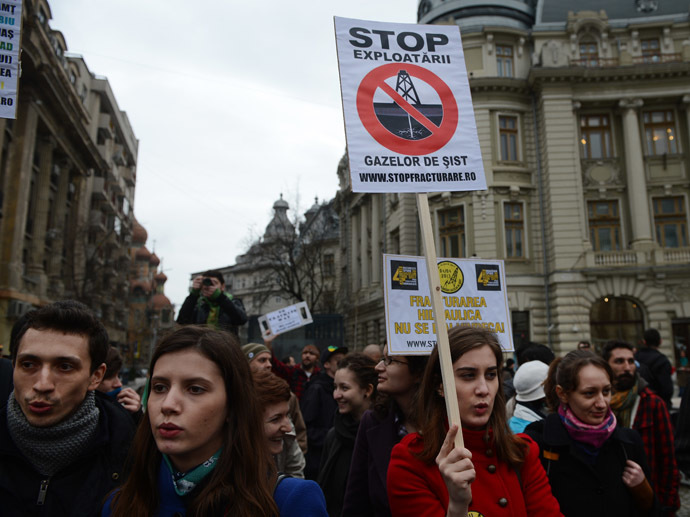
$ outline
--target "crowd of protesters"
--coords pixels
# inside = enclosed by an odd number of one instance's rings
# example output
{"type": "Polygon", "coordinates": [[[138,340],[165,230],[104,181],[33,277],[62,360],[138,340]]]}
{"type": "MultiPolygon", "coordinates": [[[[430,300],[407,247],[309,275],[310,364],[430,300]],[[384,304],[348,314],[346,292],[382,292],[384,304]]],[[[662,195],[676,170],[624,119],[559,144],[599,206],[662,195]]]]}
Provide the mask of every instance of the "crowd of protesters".
{"type": "Polygon", "coordinates": [[[76,301],[57,302],[29,313],[14,326],[10,346],[11,359],[0,362],[0,514],[11,516],[163,516],[184,515],[380,517],[387,516],[674,516],[679,509],[679,473],[690,471],[690,404],[685,393],[673,424],[671,419],[670,362],[657,350],[661,342],[657,330],[646,330],[639,351],[624,341],[609,341],[598,352],[585,340],[558,359],[547,346],[530,343],[508,359],[493,332],[461,325],[448,330],[455,393],[445,392],[438,351],[428,356],[393,355],[387,346],[369,345],[356,352],[344,346],[304,343],[299,364],[276,358],[272,339],[240,346],[236,328],[247,320],[241,303],[225,293],[221,279],[210,272],[195,279],[176,328],[162,337],[153,351],[143,395],[121,383],[122,356],[110,346],[105,328],[88,308],[76,301]],[[446,415],[446,397],[457,398],[461,425],[450,425],[446,415]],[[455,445],[460,433],[463,446],[455,445]]]}

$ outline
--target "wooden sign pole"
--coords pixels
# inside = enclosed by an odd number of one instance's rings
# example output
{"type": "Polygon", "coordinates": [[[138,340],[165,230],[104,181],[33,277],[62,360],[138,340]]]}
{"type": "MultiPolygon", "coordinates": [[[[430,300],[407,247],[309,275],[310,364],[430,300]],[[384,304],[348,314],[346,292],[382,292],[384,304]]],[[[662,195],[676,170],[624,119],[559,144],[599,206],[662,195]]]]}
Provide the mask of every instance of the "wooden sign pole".
{"type": "Polygon", "coordinates": [[[430,290],[430,295],[436,328],[437,346],[443,382],[443,388],[449,425],[457,424],[458,430],[455,441],[456,447],[465,447],[463,438],[452,363],[445,317],[444,303],[442,299],[440,278],[437,263],[437,259],[427,193],[417,193],[417,203],[430,290]]]}

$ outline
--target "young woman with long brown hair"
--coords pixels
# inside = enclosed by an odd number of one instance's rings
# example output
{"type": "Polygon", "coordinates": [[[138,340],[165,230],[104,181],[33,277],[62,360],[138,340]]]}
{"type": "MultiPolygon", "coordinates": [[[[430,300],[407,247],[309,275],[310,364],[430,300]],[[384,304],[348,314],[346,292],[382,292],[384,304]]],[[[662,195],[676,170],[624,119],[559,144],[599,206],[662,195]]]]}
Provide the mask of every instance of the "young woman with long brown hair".
{"type": "Polygon", "coordinates": [[[277,476],[264,436],[262,414],[253,385],[249,366],[234,336],[226,332],[195,326],[185,326],[164,337],[155,349],[150,364],[150,388],[146,412],[139,426],[131,451],[131,473],[122,488],[110,497],[103,509],[103,516],[128,517],[187,515],[191,516],[226,515],[249,517],[272,517],[290,514],[282,511],[285,501],[274,499],[277,476]]]}
{"type": "Polygon", "coordinates": [[[393,446],[409,433],[417,431],[416,402],[428,356],[390,356],[386,345],[382,358],[375,367],[378,377],[377,396],[372,409],[364,413],[358,429],[344,499],[342,517],[391,517],[386,484],[387,472],[393,446]]]}
{"type": "Polygon", "coordinates": [[[357,431],[363,414],[369,409],[376,394],[377,374],[374,360],[360,353],[353,353],[340,360],[335,373],[333,396],[339,406],[334,418],[334,425],[328,432],[325,442],[317,481],[322,488],[326,499],[328,512],[331,517],[340,517],[342,511],[343,501],[357,431]]]}
{"type": "Polygon", "coordinates": [[[438,352],[434,350],[427,365],[422,383],[419,404],[419,432],[410,434],[394,447],[388,472],[388,492],[392,515],[399,517],[424,515],[434,517],[475,515],[525,517],[532,515],[552,517],[561,515],[538,457],[539,452],[535,443],[527,437],[515,437],[508,428],[501,379],[502,351],[495,334],[480,328],[457,326],[448,331],[456,394],[444,394],[438,352]],[[454,446],[457,426],[448,427],[444,396],[457,396],[465,446],[461,449],[454,446]]]}
{"type": "Polygon", "coordinates": [[[565,516],[657,516],[658,503],[648,482],[649,470],[642,440],[635,430],[619,427],[610,406],[613,373],[608,363],[601,357],[587,350],[575,350],[551,363],[545,386],[547,403],[552,412],[544,420],[530,424],[524,431],[539,444],[542,462],[548,475],[554,494],[565,516]]]}

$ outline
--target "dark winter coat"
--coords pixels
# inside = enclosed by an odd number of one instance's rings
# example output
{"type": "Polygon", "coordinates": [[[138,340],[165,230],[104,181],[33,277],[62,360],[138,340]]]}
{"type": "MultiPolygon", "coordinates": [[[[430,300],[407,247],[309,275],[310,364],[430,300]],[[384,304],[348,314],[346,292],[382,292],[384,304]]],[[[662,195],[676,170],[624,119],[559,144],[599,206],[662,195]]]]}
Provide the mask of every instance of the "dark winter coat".
{"type": "Polygon", "coordinates": [[[337,404],[333,398],[334,380],[326,372],[324,371],[312,376],[311,380],[300,401],[300,406],[305,423],[307,427],[308,447],[306,456],[305,479],[316,480],[319,470],[321,453],[329,430],[333,427],[334,416],[337,410],[337,404]]]}
{"type": "Polygon", "coordinates": [[[123,408],[97,393],[96,405],[100,412],[96,439],[68,466],[48,479],[40,474],[23,457],[11,438],[8,430],[6,408],[0,414],[0,513],[4,517],[30,517],[37,516],[86,517],[100,515],[102,504],[107,494],[124,481],[123,468],[134,432],[134,425],[131,418],[123,408]],[[43,483],[45,490],[45,497],[43,506],[36,503],[43,483]]]}
{"type": "Polygon", "coordinates": [[[6,358],[0,358],[0,408],[6,407],[9,396],[13,390],[13,367],[11,361],[6,358]]]}
{"type": "Polygon", "coordinates": [[[674,390],[672,379],[672,368],[669,359],[657,349],[649,346],[638,349],[635,357],[640,363],[646,365],[649,370],[640,369],[640,374],[648,383],[648,387],[663,399],[670,411],[671,407],[671,400],[674,390]]]}
{"type": "MultiPolygon", "coordinates": [[[[641,515],[635,506],[630,490],[622,481],[623,470],[627,459],[639,463],[649,481],[650,475],[643,444],[639,435],[631,429],[617,427],[600,449],[594,465],[584,459],[584,453],[578,449],[568,433],[558,414],[549,414],[546,419],[530,424],[525,431],[539,446],[541,462],[548,476],[553,494],[559,502],[561,511],[565,517],[637,517],[641,515]]],[[[658,504],[647,515],[656,515],[658,504]]]]}
{"type": "MultiPolygon", "coordinates": [[[[211,303],[219,305],[218,327],[222,330],[230,331],[236,335],[238,334],[238,326],[247,323],[247,318],[245,309],[240,299],[234,298],[227,293],[223,292],[211,303]]],[[[201,296],[199,291],[193,290],[184,301],[177,318],[177,323],[182,324],[206,324],[211,310],[211,307],[208,299],[201,296]]]]}
{"type": "Polygon", "coordinates": [[[386,479],[392,450],[394,445],[400,441],[399,432],[399,426],[396,422],[395,413],[391,410],[385,418],[379,419],[374,410],[365,412],[360,423],[352,457],[349,476],[343,504],[342,517],[391,517],[387,494],[386,479]]]}
{"type": "Polygon", "coordinates": [[[341,414],[336,411],[334,419],[334,427],[329,430],[321,457],[318,480],[326,499],[327,509],[330,517],[340,517],[342,511],[344,495],[350,469],[351,461],[359,424],[350,414],[341,414]]]}

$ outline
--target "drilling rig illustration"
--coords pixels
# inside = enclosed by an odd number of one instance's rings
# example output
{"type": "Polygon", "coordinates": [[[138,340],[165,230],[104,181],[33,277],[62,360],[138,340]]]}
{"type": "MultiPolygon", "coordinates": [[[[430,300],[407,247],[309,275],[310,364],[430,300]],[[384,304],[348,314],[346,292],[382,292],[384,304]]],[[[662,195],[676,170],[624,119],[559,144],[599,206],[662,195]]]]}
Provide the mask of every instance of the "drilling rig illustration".
{"type": "MultiPolygon", "coordinates": [[[[381,124],[390,132],[402,138],[410,140],[421,140],[431,135],[430,131],[419,122],[416,118],[397,103],[398,102],[374,102],[374,111],[381,124]]],[[[407,71],[402,69],[398,71],[395,90],[402,98],[413,106],[420,113],[435,125],[440,126],[443,116],[443,108],[441,104],[426,104],[422,103],[411,77],[407,71]]]]}

